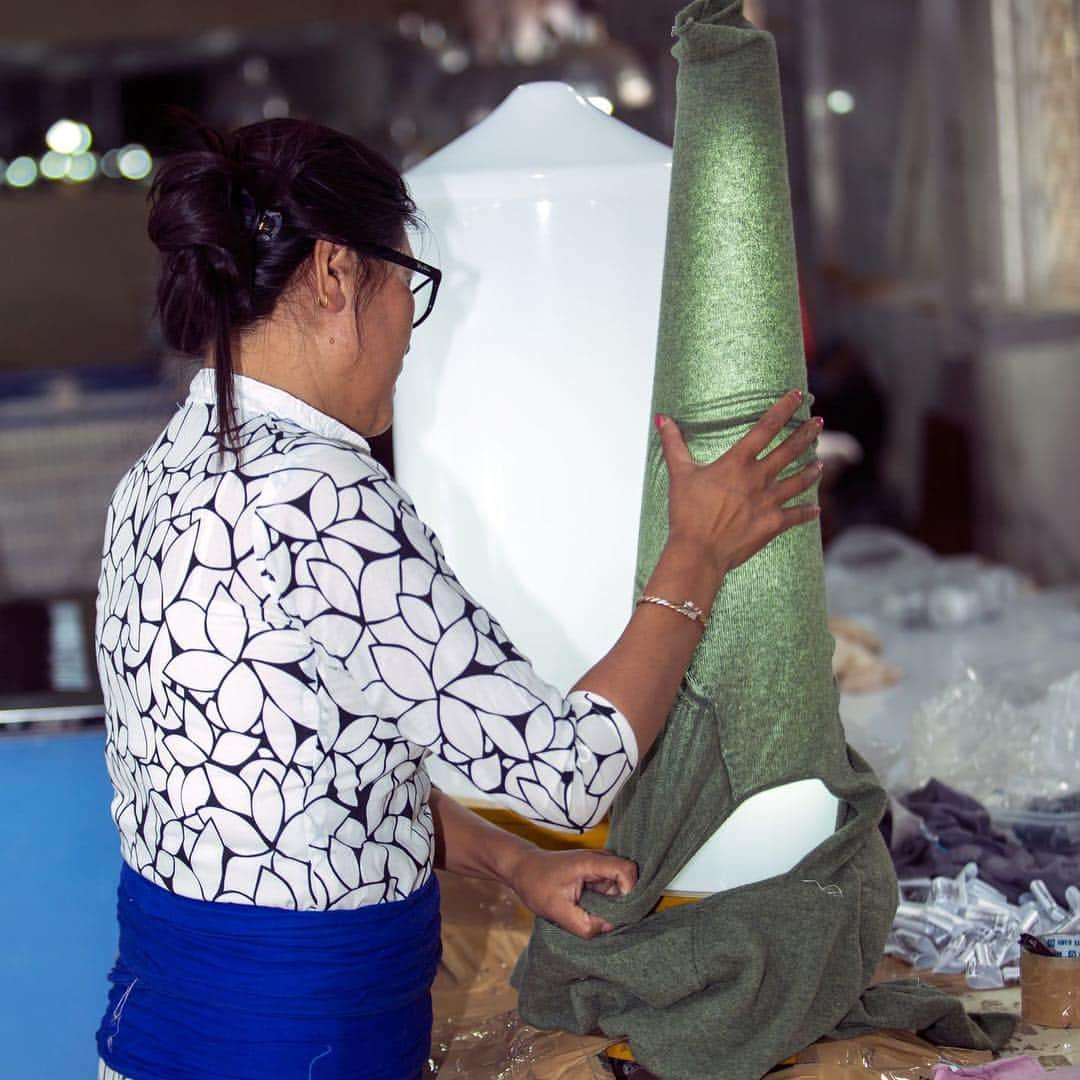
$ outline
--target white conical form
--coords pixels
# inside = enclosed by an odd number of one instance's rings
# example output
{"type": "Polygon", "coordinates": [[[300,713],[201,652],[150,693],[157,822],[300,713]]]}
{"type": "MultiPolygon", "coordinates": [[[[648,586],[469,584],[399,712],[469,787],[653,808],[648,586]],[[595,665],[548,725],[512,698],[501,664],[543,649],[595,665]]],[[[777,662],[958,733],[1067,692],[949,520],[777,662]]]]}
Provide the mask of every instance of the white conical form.
{"type": "MultiPolygon", "coordinates": [[[[420,256],[440,266],[444,276],[434,313],[416,332],[395,397],[395,473],[437,533],[461,582],[491,611],[545,679],[566,690],[615,642],[630,614],[659,305],[670,169],[670,149],[600,112],[563,83],[537,83],[519,87],[482,122],[408,173],[407,181],[431,232],[413,239],[420,256]]],[[[432,778],[455,793],[483,799],[448,769],[433,761],[432,778]]]]}
{"type": "MultiPolygon", "coordinates": [[[[440,537],[450,562],[467,589],[492,612],[543,677],[566,690],[613,645],[630,616],[663,263],[671,150],[597,110],[564,83],[520,86],[481,123],[413,169],[406,178],[431,232],[412,239],[420,257],[442,267],[443,280],[435,311],[416,333],[395,398],[394,449],[396,475],[440,537]]],[[[708,893],[785,871],[833,830],[835,799],[816,781],[755,796],[723,825],[672,884],[679,891],[708,893]]],[[[433,783],[476,804],[493,800],[439,760],[427,759],[433,783]]]]}

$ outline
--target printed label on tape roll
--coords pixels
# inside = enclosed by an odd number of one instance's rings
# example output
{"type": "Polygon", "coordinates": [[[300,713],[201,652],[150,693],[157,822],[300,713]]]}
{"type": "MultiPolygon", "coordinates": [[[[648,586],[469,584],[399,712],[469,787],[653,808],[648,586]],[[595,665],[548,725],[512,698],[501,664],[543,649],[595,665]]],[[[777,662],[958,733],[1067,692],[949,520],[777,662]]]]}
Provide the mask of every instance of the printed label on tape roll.
{"type": "Polygon", "coordinates": [[[1055,951],[1060,957],[1072,959],[1080,959],[1080,934],[1047,934],[1042,937],[1047,945],[1055,951]]]}

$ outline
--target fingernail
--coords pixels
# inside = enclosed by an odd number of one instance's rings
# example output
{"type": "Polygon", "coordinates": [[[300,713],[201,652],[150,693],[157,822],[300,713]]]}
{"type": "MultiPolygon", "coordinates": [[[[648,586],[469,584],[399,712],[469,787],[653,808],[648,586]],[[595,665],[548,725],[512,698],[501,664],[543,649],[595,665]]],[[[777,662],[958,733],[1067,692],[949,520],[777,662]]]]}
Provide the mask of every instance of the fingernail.
{"type": "Polygon", "coordinates": [[[657,431],[661,429],[667,418],[663,414],[657,413],[654,417],[654,421],[657,431]]]}
{"type": "Polygon", "coordinates": [[[814,466],[815,470],[819,473],[823,472],[825,465],[823,461],[817,461],[814,466]]]}
{"type": "Polygon", "coordinates": [[[797,400],[801,401],[804,396],[802,391],[798,389],[795,389],[790,392],[796,397],[797,400]]]}
{"type": "Polygon", "coordinates": [[[825,423],[823,418],[819,416],[814,416],[814,421],[820,429],[823,429],[825,423]]]}

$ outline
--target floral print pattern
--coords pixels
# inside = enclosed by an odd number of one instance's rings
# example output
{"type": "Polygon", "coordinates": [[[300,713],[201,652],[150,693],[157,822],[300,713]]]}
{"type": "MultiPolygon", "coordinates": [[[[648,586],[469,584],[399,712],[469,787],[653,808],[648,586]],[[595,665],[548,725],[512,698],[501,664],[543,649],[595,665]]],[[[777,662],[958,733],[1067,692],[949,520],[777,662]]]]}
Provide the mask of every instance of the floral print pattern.
{"type": "Polygon", "coordinates": [[[357,433],[280,390],[237,376],[238,452],[218,452],[212,371],[203,370],[168,428],[120,481],[108,511],[97,615],[97,657],[107,712],[107,763],[114,787],[113,811],[126,862],[146,877],[180,896],[317,911],[399,900],[424,884],[432,871],[433,833],[424,757],[435,753],[507,807],[562,829],[581,830],[598,822],[637,761],[633,731],[614,706],[594,694],[573,692],[567,697],[541,680],[488,613],[458,584],[436,539],[357,433]]]}

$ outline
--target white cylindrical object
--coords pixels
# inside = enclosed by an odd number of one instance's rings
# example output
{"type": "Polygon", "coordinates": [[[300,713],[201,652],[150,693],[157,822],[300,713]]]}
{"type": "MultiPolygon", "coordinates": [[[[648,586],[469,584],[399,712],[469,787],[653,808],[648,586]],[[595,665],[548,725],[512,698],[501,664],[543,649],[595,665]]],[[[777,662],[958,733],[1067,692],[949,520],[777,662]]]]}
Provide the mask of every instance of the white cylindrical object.
{"type": "MultiPolygon", "coordinates": [[[[409,186],[430,228],[430,244],[415,238],[421,257],[442,267],[443,281],[435,310],[415,336],[395,397],[395,474],[438,534],[462,583],[493,613],[541,675],[565,691],[616,642],[630,615],[663,265],[671,150],[598,111],[564,83],[535,83],[519,87],[488,118],[408,173],[409,186]]],[[[740,807],[678,876],[681,891],[708,892],[783,872],[833,831],[836,802],[817,780],[764,793],[740,807]]],[[[439,759],[428,759],[432,781],[451,794],[482,805],[493,801],[439,759]]]]}
{"type": "MultiPolygon", "coordinates": [[[[406,180],[430,228],[432,244],[416,239],[422,253],[445,274],[435,311],[415,335],[395,399],[395,469],[398,477],[444,544],[449,560],[465,586],[492,612],[543,677],[565,690],[614,643],[630,615],[665,238],[671,150],[602,113],[562,83],[537,83],[519,87],[484,121],[411,171],[406,180]]],[[[431,776],[454,793],[491,801],[434,761],[431,776]]]]}

